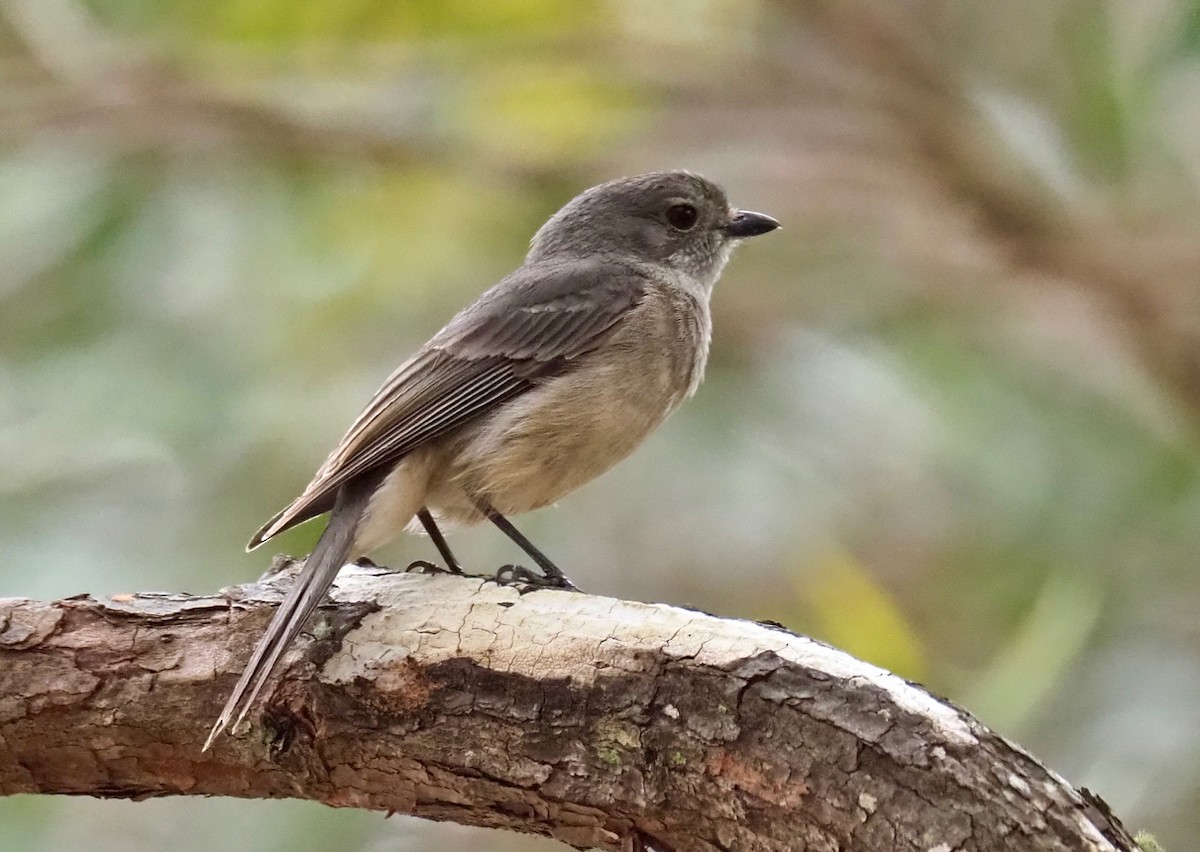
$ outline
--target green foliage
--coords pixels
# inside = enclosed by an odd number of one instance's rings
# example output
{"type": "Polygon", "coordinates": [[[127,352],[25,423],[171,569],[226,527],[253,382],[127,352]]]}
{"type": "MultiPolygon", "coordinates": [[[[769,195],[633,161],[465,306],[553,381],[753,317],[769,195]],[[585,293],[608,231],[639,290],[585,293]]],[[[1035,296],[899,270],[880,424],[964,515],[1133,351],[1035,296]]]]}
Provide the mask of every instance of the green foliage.
{"type": "Polygon", "coordinates": [[[797,576],[797,594],[807,602],[812,611],[813,635],[868,661],[915,681],[926,680],[927,670],[920,641],[898,604],[865,567],[846,554],[833,554],[816,565],[815,569],[797,576]]]}

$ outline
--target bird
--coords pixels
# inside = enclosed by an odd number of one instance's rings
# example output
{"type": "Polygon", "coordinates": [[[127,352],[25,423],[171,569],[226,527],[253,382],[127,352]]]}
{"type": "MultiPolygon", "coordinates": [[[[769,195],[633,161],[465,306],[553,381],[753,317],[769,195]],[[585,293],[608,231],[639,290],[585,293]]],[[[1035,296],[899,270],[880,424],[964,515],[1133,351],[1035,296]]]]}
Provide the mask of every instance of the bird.
{"type": "Polygon", "coordinates": [[[701,384],[711,340],[710,295],[736,244],[780,227],[772,216],[731,207],[721,186],[690,171],[664,171],[614,179],[585,190],[562,207],[534,234],[524,263],[465,308],[387,378],[298,497],[261,527],[246,547],[250,551],[288,529],[328,512],[329,521],[250,657],[204,745],[206,751],[223,730],[242,721],[281,660],[346,563],[367,555],[404,530],[427,533],[450,573],[463,573],[441,529],[489,521],[517,543],[541,570],[540,577],[519,566],[507,566],[517,579],[551,587],[575,588],[559,568],[514,527],[507,516],[547,506],[611,468],[641,444],[701,384]]]}

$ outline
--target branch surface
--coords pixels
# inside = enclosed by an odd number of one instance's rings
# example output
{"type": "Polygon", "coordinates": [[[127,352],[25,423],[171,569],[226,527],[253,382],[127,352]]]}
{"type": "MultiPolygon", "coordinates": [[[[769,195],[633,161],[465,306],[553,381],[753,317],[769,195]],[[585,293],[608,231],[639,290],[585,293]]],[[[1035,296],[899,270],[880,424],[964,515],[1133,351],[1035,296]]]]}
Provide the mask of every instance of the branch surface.
{"type": "Polygon", "coordinates": [[[962,710],[887,672],[786,630],[670,607],[555,591],[520,593],[473,578],[395,574],[348,566],[274,687],[252,714],[252,725],[201,754],[204,738],[289,577],[289,572],[215,596],[147,594],[56,601],[0,600],[0,793],[73,793],[118,799],[181,794],[296,798],[553,836],[579,848],[690,850],[1134,850],[1133,840],[1100,800],[1068,784],[1018,747],[988,730],[962,710]]]}

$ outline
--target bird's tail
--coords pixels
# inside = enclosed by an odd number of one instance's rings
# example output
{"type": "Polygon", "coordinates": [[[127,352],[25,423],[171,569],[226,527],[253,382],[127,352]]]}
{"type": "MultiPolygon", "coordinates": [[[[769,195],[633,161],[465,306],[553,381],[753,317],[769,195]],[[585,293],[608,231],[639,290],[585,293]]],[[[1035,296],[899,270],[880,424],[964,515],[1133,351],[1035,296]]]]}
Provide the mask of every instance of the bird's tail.
{"type": "Polygon", "coordinates": [[[368,503],[371,489],[348,483],[341,488],[326,528],[256,647],[205,743],[202,750],[207,750],[218,735],[229,726],[240,723],[274,670],[281,656],[293,642],[312,613],[321,602],[351,550],[356,531],[368,503]]]}

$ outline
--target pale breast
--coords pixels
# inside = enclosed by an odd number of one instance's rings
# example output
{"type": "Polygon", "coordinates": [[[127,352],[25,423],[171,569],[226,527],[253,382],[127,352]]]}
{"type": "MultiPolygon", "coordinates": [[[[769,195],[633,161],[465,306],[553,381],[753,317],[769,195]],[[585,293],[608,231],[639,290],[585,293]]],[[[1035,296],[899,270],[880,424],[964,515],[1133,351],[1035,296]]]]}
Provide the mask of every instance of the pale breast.
{"type": "Polygon", "coordinates": [[[532,510],[553,502],[601,474],[630,454],[700,383],[707,355],[710,327],[707,306],[688,295],[664,288],[652,291],[599,349],[582,357],[573,368],[508,403],[490,417],[462,430],[442,470],[434,474],[429,503],[436,513],[452,520],[474,520],[474,512],[463,491],[485,495],[502,514],[532,510]]]}

